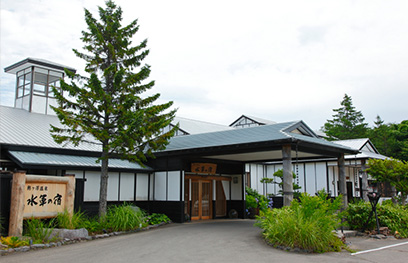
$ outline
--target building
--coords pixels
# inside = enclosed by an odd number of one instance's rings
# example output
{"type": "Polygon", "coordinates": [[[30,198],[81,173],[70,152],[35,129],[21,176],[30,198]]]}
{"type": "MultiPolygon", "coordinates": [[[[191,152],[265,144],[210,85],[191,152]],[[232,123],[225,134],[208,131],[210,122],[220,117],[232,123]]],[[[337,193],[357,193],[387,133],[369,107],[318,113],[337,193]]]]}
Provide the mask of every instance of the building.
{"type": "MultiPolygon", "coordinates": [[[[320,139],[303,121],[295,121],[256,126],[243,129],[236,129],[225,126],[179,118],[175,120],[180,124],[179,135],[172,138],[166,150],[155,153],[156,158],[148,161],[145,167],[118,159],[110,159],[108,190],[108,203],[113,204],[131,202],[150,212],[166,213],[174,222],[183,222],[187,219],[205,219],[222,218],[234,214],[241,218],[245,218],[245,185],[251,183],[259,174],[247,169],[260,164],[266,167],[275,163],[281,163],[285,173],[292,171],[294,165],[298,166],[299,160],[324,160],[331,159],[341,167],[345,167],[344,155],[349,154],[355,155],[360,151],[320,139]]],[[[55,143],[49,133],[50,124],[57,126],[61,124],[48,108],[55,100],[49,86],[56,82],[53,75],[63,77],[63,67],[52,62],[29,58],[6,68],[5,71],[17,75],[15,108],[0,106],[0,125],[1,129],[0,144],[1,149],[0,166],[2,170],[25,170],[30,174],[53,175],[60,176],[73,173],[77,179],[85,182],[82,209],[95,213],[98,206],[99,190],[100,164],[96,162],[102,145],[94,144],[82,144],[77,147],[55,143]]],[[[289,191],[283,196],[286,204],[291,200],[293,193],[289,191]]],[[[339,173],[340,184],[345,189],[345,177],[339,173]]]]}

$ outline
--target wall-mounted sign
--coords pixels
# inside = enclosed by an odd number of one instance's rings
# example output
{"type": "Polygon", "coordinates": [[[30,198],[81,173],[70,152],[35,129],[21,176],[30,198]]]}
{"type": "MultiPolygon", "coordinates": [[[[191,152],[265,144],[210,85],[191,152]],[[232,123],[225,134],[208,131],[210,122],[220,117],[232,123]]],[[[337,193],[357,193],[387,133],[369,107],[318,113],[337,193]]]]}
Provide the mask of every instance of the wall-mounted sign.
{"type": "Polygon", "coordinates": [[[212,175],[216,174],[217,165],[216,164],[208,163],[192,163],[191,166],[191,172],[196,173],[210,174],[212,175]]]}

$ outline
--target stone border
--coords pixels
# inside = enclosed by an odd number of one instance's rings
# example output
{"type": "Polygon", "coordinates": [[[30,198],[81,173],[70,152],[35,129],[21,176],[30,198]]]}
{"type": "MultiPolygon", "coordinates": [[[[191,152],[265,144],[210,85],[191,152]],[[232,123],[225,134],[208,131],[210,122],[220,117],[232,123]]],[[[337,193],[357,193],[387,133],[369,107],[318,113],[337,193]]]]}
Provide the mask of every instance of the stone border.
{"type": "Polygon", "coordinates": [[[85,242],[97,239],[106,238],[113,236],[118,236],[120,235],[136,233],[149,230],[151,229],[155,229],[159,227],[165,225],[173,223],[171,221],[167,223],[163,222],[159,224],[154,225],[150,225],[144,228],[137,229],[126,231],[113,232],[109,233],[90,236],[83,238],[76,238],[70,239],[66,238],[63,240],[56,242],[52,242],[44,244],[34,244],[29,246],[25,246],[14,248],[10,248],[6,250],[0,249],[0,256],[6,256],[13,253],[20,252],[26,252],[32,250],[36,250],[55,247],[59,247],[63,245],[75,244],[76,243],[85,242]]]}

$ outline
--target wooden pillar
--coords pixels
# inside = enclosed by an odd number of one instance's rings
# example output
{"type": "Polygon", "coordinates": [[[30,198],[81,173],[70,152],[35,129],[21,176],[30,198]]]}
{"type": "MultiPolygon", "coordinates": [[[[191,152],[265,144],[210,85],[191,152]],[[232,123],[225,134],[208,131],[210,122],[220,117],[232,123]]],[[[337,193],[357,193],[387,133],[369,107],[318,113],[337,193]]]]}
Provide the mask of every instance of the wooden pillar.
{"type": "Polygon", "coordinates": [[[369,199],[367,195],[368,191],[368,178],[366,170],[366,164],[365,160],[361,160],[361,165],[362,175],[361,182],[361,186],[360,186],[362,190],[362,199],[367,202],[369,201],[369,199]]]}
{"type": "Polygon", "coordinates": [[[293,179],[292,170],[291,149],[291,145],[284,145],[282,148],[283,170],[283,205],[288,207],[291,203],[293,199],[293,179]]]}
{"type": "Polygon", "coordinates": [[[12,184],[11,197],[10,211],[9,228],[9,236],[17,236],[21,237],[23,230],[23,214],[25,202],[24,201],[24,195],[26,180],[26,172],[17,172],[13,174],[12,184]]]}
{"type": "Polygon", "coordinates": [[[66,188],[66,189],[65,208],[70,216],[72,216],[74,212],[74,207],[75,189],[75,175],[65,175],[66,178],[68,178],[68,182],[66,188]]]}
{"type": "Polygon", "coordinates": [[[348,205],[347,194],[346,180],[345,163],[344,153],[343,153],[339,156],[338,160],[339,176],[339,187],[340,185],[339,193],[342,194],[343,198],[343,209],[346,209],[348,205]]]}

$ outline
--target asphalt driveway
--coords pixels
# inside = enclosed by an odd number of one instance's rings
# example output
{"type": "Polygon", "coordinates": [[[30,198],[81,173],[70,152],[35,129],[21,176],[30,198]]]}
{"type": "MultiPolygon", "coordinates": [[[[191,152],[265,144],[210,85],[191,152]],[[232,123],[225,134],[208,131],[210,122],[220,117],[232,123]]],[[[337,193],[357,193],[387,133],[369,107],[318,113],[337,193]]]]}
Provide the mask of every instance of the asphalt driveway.
{"type": "Polygon", "coordinates": [[[352,238],[348,240],[354,249],[363,250],[373,249],[395,244],[406,243],[394,247],[352,255],[348,252],[317,254],[307,254],[287,252],[267,246],[260,236],[260,229],[253,226],[254,220],[216,220],[204,222],[165,225],[159,228],[142,232],[117,236],[58,247],[8,255],[0,257],[0,262],[34,262],[59,262],[63,263],[98,262],[203,262],[331,262],[405,262],[408,257],[408,245],[407,240],[377,240],[361,238],[352,238]]]}

